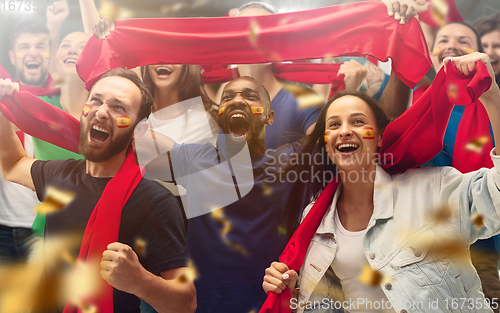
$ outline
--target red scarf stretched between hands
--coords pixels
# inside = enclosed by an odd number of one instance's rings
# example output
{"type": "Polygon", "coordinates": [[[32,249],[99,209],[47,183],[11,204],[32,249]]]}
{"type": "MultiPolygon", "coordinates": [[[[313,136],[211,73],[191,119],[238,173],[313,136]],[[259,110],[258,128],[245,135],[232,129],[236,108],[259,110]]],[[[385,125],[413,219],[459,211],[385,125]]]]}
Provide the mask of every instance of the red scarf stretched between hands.
{"type": "Polygon", "coordinates": [[[0,100],[0,110],[6,118],[24,132],[30,135],[73,152],[79,153],[78,147],[80,130],[80,122],[68,113],[60,109],[49,104],[35,96],[27,92],[22,92],[14,91],[12,97],[6,96],[0,100]]]}
{"type": "MultiPolygon", "coordinates": [[[[309,84],[331,84],[331,92],[330,96],[337,92],[345,89],[344,76],[343,74],[338,75],[338,72],[342,64],[332,63],[310,63],[303,62],[299,63],[273,63],[273,71],[274,75],[281,79],[293,82],[309,84]]],[[[238,69],[234,68],[227,69],[223,68],[215,69],[203,67],[201,68],[205,68],[203,75],[204,82],[208,84],[217,84],[229,81],[239,77],[238,69]],[[208,69],[213,69],[210,71],[205,71],[208,69]]]]}
{"type": "MultiPolygon", "coordinates": [[[[46,87],[38,87],[30,86],[19,83],[20,85],[20,91],[25,91],[37,96],[51,96],[60,94],[60,88],[53,88],[54,82],[53,78],[49,75],[46,87]]],[[[0,79],[12,79],[10,75],[1,64],[0,66],[0,79]]]]}
{"type": "MultiPolygon", "coordinates": [[[[118,172],[107,184],[87,223],[79,253],[78,260],[89,264],[93,261],[101,259],[103,253],[109,244],[118,241],[119,230],[122,210],[144,175],[144,169],[136,165],[136,159],[131,147],[128,152],[125,160],[118,172]]],[[[78,312],[81,312],[81,305],[92,305],[97,307],[97,312],[102,313],[113,313],[113,288],[108,284],[104,284],[104,289],[94,299],[83,299],[78,312]]],[[[72,313],[76,311],[76,306],[68,300],[62,313],[72,313]]]]}
{"type": "MultiPolygon", "coordinates": [[[[423,164],[431,160],[443,147],[443,139],[447,123],[453,108],[452,99],[448,98],[447,85],[454,84],[462,87],[466,94],[460,94],[464,102],[471,101],[478,98],[481,94],[490,88],[492,80],[485,65],[479,61],[476,65],[476,72],[467,76],[461,75],[452,65],[448,63],[445,74],[443,67],[437,75],[432,85],[418,101],[400,117],[388,125],[384,132],[380,154],[382,160],[387,156],[392,156],[393,163],[381,164],[384,169],[390,173],[400,172],[423,164]]],[[[338,179],[333,179],[323,191],[308,214],[292,236],[280,257],[279,261],[288,265],[289,269],[299,271],[301,267],[311,240],[317,229],[327,209],[331,204],[332,198],[338,183],[338,179]]],[[[291,312],[290,305],[290,291],[287,287],[280,295],[271,292],[259,312],[264,313],[278,313],[291,312]]]]}
{"type": "Polygon", "coordinates": [[[329,56],[339,56],[343,55],[360,56],[370,55],[382,61],[387,61],[391,57],[394,72],[407,86],[414,87],[430,68],[430,59],[421,28],[415,19],[403,26],[387,15],[386,5],[378,1],[339,5],[311,10],[263,16],[226,18],[138,19],[118,21],[115,30],[104,40],[99,40],[94,36],[88,41],[77,63],[78,72],[88,90],[105,72],[118,67],[133,68],[144,65],[165,63],[170,64],[247,64],[323,58],[329,56]]]}

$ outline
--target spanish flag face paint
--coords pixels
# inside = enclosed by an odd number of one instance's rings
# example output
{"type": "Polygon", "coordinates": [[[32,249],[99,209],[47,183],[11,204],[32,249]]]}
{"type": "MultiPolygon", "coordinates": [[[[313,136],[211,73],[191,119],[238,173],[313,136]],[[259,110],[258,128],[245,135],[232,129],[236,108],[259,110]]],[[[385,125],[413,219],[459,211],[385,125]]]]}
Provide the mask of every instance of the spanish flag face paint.
{"type": "Polygon", "coordinates": [[[372,127],[366,126],[362,128],[361,131],[364,140],[365,139],[374,139],[374,129],[372,127]]]}
{"type": "Polygon", "coordinates": [[[264,111],[263,106],[259,104],[252,104],[251,106],[251,110],[254,116],[255,115],[262,115],[264,111]]]}
{"type": "Polygon", "coordinates": [[[441,52],[443,50],[439,47],[434,47],[434,49],[432,51],[432,55],[438,56],[441,52]]]}
{"type": "Polygon", "coordinates": [[[470,54],[474,52],[474,50],[470,48],[466,47],[465,47],[463,48],[462,49],[463,53],[466,54],[470,54]]]}
{"type": "Polygon", "coordinates": [[[131,120],[128,116],[124,115],[121,115],[117,117],[116,121],[118,128],[126,128],[130,126],[131,124],[131,120]]]}
{"type": "Polygon", "coordinates": [[[89,104],[85,104],[85,105],[82,111],[82,115],[85,117],[87,117],[90,111],[92,110],[93,106],[89,104]]]}
{"type": "Polygon", "coordinates": [[[222,104],[219,108],[219,118],[221,118],[221,116],[222,116],[227,105],[225,103],[223,106],[222,104]]]}
{"type": "Polygon", "coordinates": [[[18,59],[22,59],[23,58],[25,54],[21,52],[17,52],[16,54],[16,58],[18,59]]]}
{"type": "Polygon", "coordinates": [[[44,52],[42,52],[42,56],[47,59],[50,58],[50,52],[46,51],[44,52]]]}
{"type": "Polygon", "coordinates": [[[330,132],[331,131],[326,131],[324,135],[325,146],[327,146],[329,138],[330,132]]]}

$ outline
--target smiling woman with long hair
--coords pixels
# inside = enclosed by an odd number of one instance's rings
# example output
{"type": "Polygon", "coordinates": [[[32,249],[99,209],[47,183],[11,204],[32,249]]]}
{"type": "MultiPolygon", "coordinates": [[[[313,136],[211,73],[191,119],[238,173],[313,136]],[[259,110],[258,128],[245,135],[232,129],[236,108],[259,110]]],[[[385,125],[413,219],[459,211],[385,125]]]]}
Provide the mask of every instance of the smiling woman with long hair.
{"type": "MultiPolygon", "coordinates": [[[[480,281],[470,262],[468,246],[475,241],[498,233],[500,228],[500,157],[492,151],[491,156],[497,167],[464,174],[450,167],[413,169],[397,174],[390,175],[378,163],[378,151],[381,145],[383,132],[388,120],[375,101],[360,92],[341,92],[334,96],[325,106],[302,154],[314,155],[314,151],[323,155],[327,161],[313,165],[302,165],[312,171],[331,172],[331,177],[340,182],[310,243],[299,275],[283,263],[273,262],[266,272],[262,288],[267,292],[281,293],[287,287],[292,293],[291,309],[296,311],[332,312],[340,308],[353,312],[417,312],[422,311],[449,312],[451,307],[459,311],[476,312],[489,312],[480,287],[480,281]],[[474,224],[477,215],[483,219],[482,225],[474,224]],[[465,303],[456,303],[461,297],[465,303]]],[[[494,82],[480,99],[488,112],[496,138],[500,138],[500,90],[494,82]]],[[[450,60],[462,74],[468,74],[475,66],[475,62],[484,62],[492,75],[492,69],[487,55],[475,53],[450,60]]],[[[312,192],[323,192],[325,183],[314,185],[308,182],[297,182],[293,194],[308,187],[312,192]]],[[[288,228],[293,229],[299,221],[300,211],[295,210],[289,201],[288,228]]],[[[302,213],[302,221],[312,208],[310,204],[302,213]]]]}

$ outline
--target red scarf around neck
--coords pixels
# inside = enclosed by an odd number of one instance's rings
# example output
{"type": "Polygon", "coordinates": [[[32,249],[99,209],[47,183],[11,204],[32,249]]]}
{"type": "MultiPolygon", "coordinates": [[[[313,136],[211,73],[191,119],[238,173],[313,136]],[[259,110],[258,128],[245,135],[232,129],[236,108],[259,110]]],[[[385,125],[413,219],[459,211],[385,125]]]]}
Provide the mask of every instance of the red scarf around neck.
{"type": "MultiPolygon", "coordinates": [[[[102,258],[102,254],[107,248],[109,244],[118,241],[119,230],[121,219],[122,210],[144,175],[144,169],[138,166],[132,148],[129,148],[126,158],[118,172],[107,184],[87,223],[79,253],[78,260],[89,264],[102,258]]],[[[113,313],[113,288],[108,284],[104,284],[103,289],[98,295],[92,299],[81,299],[83,305],[93,306],[97,307],[97,312],[102,313],[113,313]]],[[[76,311],[77,307],[68,300],[62,313],[72,313],[76,311]]],[[[81,306],[78,312],[82,311],[81,306]]],[[[99,271],[100,267],[95,269],[99,271]]]]}
{"type": "Polygon", "coordinates": [[[408,86],[414,87],[430,68],[430,59],[422,31],[416,19],[403,26],[387,15],[386,5],[378,1],[339,5],[311,10],[255,17],[211,18],[130,19],[117,22],[115,30],[104,40],[99,40],[94,36],[88,41],[77,63],[78,73],[89,89],[105,72],[118,67],[134,68],[138,66],[153,64],[246,64],[315,59],[341,55],[362,56],[369,55],[386,62],[391,56],[394,73],[408,86]]]}
{"type": "MultiPolygon", "coordinates": [[[[465,102],[476,99],[491,86],[492,80],[485,65],[479,61],[476,65],[476,72],[466,76],[461,75],[452,65],[448,63],[445,74],[443,67],[437,75],[432,85],[415,104],[397,119],[389,124],[384,132],[381,151],[381,159],[392,160],[392,162],[380,165],[389,173],[395,173],[424,164],[430,160],[442,149],[444,134],[453,106],[447,91],[449,84],[461,86],[468,96],[462,95],[465,102]]],[[[301,267],[311,240],[332,200],[338,181],[336,177],[326,187],[308,214],[292,236],[280,257],[279,261],[286,264],[292,270],[299,271],[301,267]]],[[[264,313],[290,313],[290,291],[287,287],[280,295],[271,292],[259,312],[264,313]]]]}

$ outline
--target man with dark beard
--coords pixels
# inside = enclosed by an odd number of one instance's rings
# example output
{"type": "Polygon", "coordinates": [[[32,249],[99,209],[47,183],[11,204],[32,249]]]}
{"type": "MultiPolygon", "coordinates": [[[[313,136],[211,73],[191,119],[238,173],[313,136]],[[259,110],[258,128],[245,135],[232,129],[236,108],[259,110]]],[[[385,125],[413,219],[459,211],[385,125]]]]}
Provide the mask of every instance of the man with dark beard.
{"type": "MultiPolygon", "coordinates": [[[[177,283],[171,280],[181,277],[186,269],[188,258],[185,230],[181,211],[173,195],[158,183],[144,178],[140,175],[130,148],[134,135],[133,130],[136,124],[149,115],[153,102],[152,97],[135,73],[120,68],[107,73],[93,86],[81,117],[80,152],[85,156],[84,160],[39,161],[26,156],[8,121],[0,114],[0,168],[6,179],[36,190],[39,199],[43,201],[50,187],[74,193],[75,197],[66,207],[47,216],[45,237],[74,234],[82,238],[79,260],[87,261],[96,256],[100,257],[100,275],[113,289],[108,293],[100,291],[95,295],[98,312],[105,311],[103,305],[115,312],[139,312],[139,297],[152,305],[158,312],[194,312],[197,305],[193,282],[177,283]],[[99,234],[118,239],[108,244],[99,234]],[[137,177],[132,183],[124,173],[132,173],[137,177]],[[117,234],[109,234],[107,228],[116,227],[117,234]],[[104,245],[104,249],[100,250],[93,247],[104,245]],[[144,244],[136,245],[138,240],[144,244]]],[[[19,85],[8,80],[0,80],[0,97],[12,95],[19,85]]],[[[80,301],[66,304],[65,312],[71,312],[74,305],[85,307],[94,303],[84,303],[85,294],[80,301]]],[[[105,291],[110,289],[105,283],[105,291]]]]}

